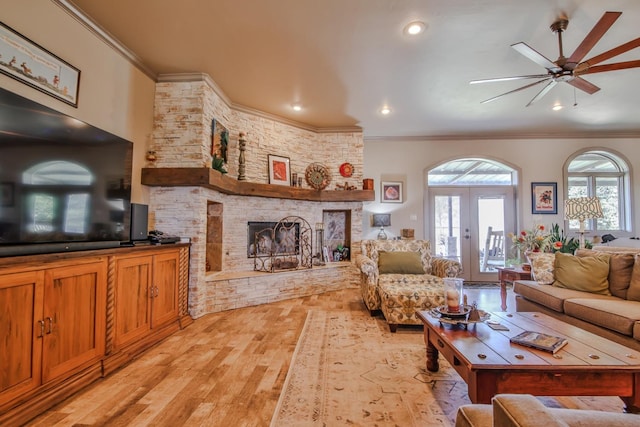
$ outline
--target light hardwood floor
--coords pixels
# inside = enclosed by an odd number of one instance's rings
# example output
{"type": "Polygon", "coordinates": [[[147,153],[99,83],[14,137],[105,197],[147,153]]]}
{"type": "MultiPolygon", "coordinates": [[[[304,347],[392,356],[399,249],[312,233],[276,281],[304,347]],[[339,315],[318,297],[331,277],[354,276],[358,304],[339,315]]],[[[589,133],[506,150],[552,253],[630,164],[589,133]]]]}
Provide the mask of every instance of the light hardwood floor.
{"type": "MultiPolygon", "coordinates": [[[[168,338],[125,367],[83,390],[32,421],[28,426],[138,426],[143,425],[168,426],[268,426],[275,408],[308,310],[366,310],[356,287],[339,291],[208,315],[198,319],[190,326],[168,338]]],[[[500,311],[500,288],[467,291],[469,302],[477,301],[481,308],[492,311],[500,311]]],[[[508,291],[508,307],[514,307],[513,293],[508,291]]],[[[415,334],[421,334],[420,328],[413,328],[415,334]]]]}

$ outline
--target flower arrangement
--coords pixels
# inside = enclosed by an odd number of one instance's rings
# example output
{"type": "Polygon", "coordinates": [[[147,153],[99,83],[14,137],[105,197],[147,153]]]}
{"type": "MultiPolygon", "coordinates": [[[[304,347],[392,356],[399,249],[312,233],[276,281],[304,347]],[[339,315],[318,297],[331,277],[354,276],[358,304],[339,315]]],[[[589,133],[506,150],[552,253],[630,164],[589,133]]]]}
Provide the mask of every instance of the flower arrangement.
{"type": "Polygon", "coordinates": [[[527,251],[544,252],[550,248],[551,235],[547,233],[544,225],[537,225],[529,230],[522,230],[519,234],[509,233],[508,236],[511,239],[513,248],[517,249],[521,254],[527,251]]]}

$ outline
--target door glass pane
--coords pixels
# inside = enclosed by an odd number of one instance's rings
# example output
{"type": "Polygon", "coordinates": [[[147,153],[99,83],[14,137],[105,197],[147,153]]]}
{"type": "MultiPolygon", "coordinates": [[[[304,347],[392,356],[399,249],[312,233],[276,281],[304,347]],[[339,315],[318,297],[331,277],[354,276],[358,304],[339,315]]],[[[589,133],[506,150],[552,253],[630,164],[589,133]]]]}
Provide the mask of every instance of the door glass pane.
{"type": "Polygon", "coordinates": [[[435,253],[440,256],[461,261],[460,234],[460,205],[461,201],[459,196],[435,196],[435,253]]]}
{"type": "Polygon", "coordinates": [[[478,224],[478,248],[480,272],[495,272],[497,267],[505,267],[505,237],[504,198],[492,196],[486,197],[480,196],[477,200],[478,224]]]}

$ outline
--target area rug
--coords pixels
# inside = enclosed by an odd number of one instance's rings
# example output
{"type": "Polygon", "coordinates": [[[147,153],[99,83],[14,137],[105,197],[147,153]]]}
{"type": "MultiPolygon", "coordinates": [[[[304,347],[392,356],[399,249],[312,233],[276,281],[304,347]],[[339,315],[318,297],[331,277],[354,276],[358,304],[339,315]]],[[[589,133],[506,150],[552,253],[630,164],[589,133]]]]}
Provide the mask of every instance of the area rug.
{"type": "Polygon", "coordinates": [[[417,329],[403,329],[394,334],[389,332],[386,324],[364,313],[310,311],[296,349],[279,401],[270,426],[372,426],[453,426],[458,405],[469,403],[466,385],[442,357],[440,372],[431,373],[426,370],[426,355],[422,332],[417,329]]]}
{"type": "MultiPolygon", "coordinates": [[[[440,357],[440,370],[436,373],[427,372],[425,348],[421,328],[400,327],[397,333],[390,333],[383,318],[370,316],[367,311],[310,311],[298,341],[282,391],[271,421],[271,427],[338,426],[454,426],[457,407],[470,403],[465,383],[444,359],[440,357]]],[[[538,398],[547,406],[622,412],[622,401],[615,397],[542,397],[538,398]]]]}

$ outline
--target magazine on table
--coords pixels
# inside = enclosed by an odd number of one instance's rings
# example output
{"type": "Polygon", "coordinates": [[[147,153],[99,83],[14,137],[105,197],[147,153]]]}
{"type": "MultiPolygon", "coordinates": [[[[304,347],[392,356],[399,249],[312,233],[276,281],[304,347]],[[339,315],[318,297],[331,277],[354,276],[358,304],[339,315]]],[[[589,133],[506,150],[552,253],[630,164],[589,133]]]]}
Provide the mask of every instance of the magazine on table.
{"type": "Polygon", "coordinates": [[[531,331],[525,331],[515,336],[510,338],[511,342],[522,345],[542,350],[550,352],[554,354],[558,352],[563,347],[568,343],[567,339],[543,333],[531,331]]]}

